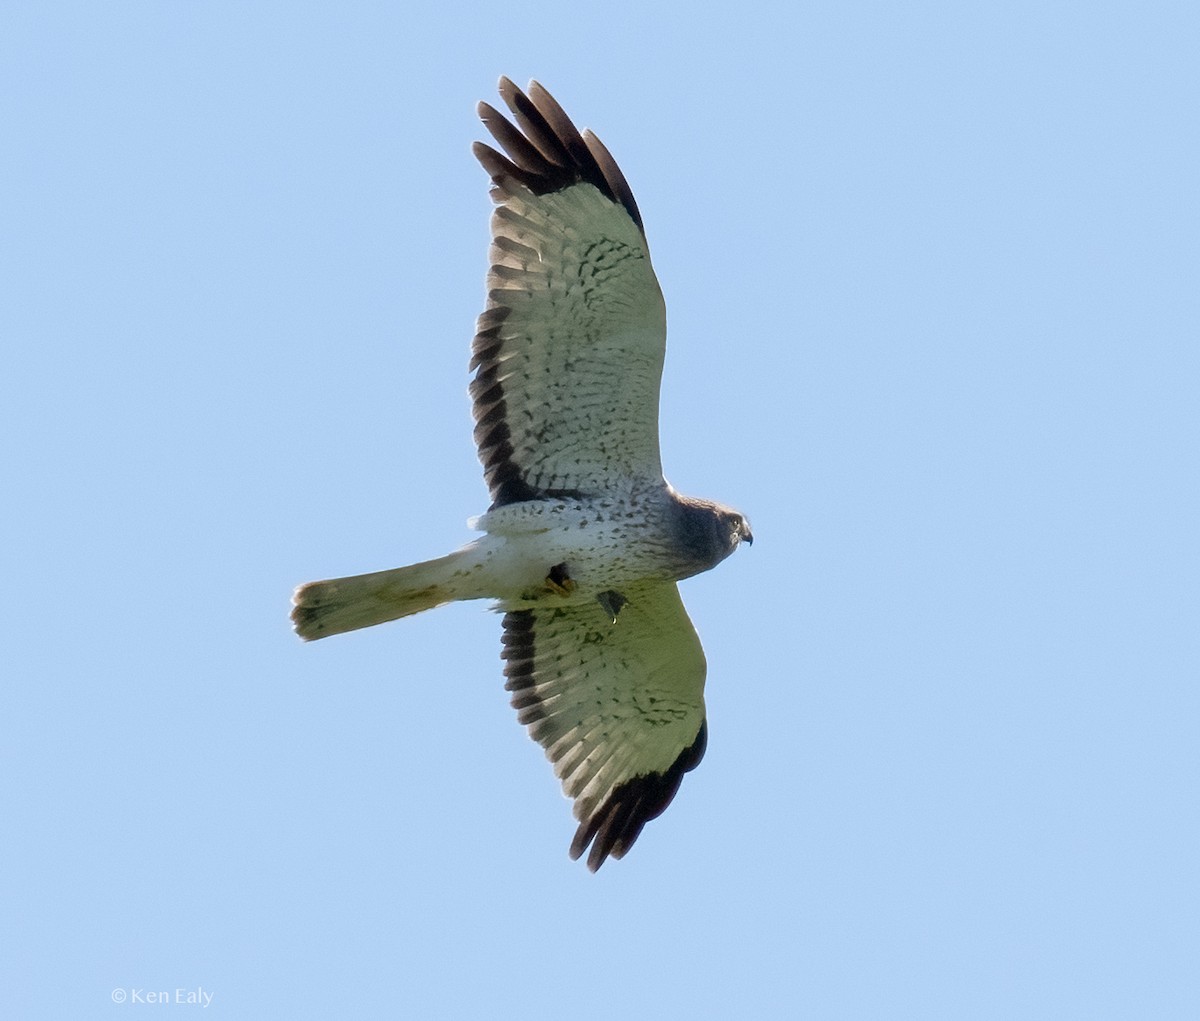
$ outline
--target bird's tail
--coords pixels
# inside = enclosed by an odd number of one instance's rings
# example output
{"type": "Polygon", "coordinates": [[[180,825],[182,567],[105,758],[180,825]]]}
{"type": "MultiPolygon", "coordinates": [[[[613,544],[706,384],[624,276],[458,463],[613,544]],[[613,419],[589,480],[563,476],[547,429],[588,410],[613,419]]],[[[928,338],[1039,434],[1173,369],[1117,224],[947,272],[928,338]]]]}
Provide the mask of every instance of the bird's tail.
{"type": "Polygon", "coordinates": [[[305,640],[313,640],[374,625],[420,612],[460,598],[469,597],[454,583],[460,576],[465,549],[437,559],[386,571],[309,583],[299,587],[293,597],[294,606],[291,617],[298,635],[305,640]]]}

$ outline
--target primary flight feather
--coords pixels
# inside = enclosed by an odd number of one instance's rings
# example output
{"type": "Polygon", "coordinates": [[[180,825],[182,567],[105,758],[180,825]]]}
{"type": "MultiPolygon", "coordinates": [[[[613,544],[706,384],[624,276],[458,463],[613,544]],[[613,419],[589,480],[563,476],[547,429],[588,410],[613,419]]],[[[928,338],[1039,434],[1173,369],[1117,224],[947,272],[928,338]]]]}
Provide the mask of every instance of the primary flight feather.
{"type": "Polygon", "coordinates": [[[622,858],[647,822],[667,808],[685,773],[700,763],[708,734],[703,700],[706,660],[675,583],[716,565],[752,536],[746,519],[731,507],[678,495],[662,476],[658,438],[658,393],[665,349],[665,306],[649,257],[641,217],[628,184],[607,149],[588,130],[580,133],[547,91],[533,81],[525,93],[504,77],[498,89],[514,121],[482,102],[479,115],[503,152],[477,141],[472,151],[493,180],[488,304],[478,321],[471,363],[475,437],[492,504],[473,526],[484,535],[448,556],[407,567],[302,585],[295,593],[292,618],[300,638],[315,639],[388,621],[455,600],[489,598],[503,611],[503,670],[519,720],[545,749],[580,822],[569,852],[594,871],[609,857],[622,858]]]}

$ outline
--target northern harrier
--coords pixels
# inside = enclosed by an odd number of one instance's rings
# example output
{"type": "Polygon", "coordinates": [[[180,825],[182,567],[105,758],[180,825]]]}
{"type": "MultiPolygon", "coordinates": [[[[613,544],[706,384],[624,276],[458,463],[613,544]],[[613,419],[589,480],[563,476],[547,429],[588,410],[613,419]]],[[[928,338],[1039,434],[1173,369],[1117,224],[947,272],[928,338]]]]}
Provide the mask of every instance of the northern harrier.
{"type": "Polygon", "coordinates": [[[478,321],[470,366],[476,443],[493,503],[472,525],[483,537],[440,559],[383,572],[310,583],[296,591],[292,616],[300,638],[316,639],[392,620],[456,600],[490,598],[503,612],[503,668],[519,720],[546,751],[580,822],[569,852],[576,859],[587,849],[590,870],[627,853],[646,823],[661,813],[704,753],[707,733],[703,694],[706,665],[701,645],[680,598],[676,582],[713,567],[753,537],[743,515],[717,503],[678,495],[662,476],[657,428],[659,387],[665,348],[665,310],[632,191],[606,148],[589,131],[579,132],[554,99],[534,81],[525,94],[503,77],[498,88],[516,124],[485,103],[479,105],[481,120],[507,155],[479,142],[472,150],[493,181],[488,302],[478,321]]]}

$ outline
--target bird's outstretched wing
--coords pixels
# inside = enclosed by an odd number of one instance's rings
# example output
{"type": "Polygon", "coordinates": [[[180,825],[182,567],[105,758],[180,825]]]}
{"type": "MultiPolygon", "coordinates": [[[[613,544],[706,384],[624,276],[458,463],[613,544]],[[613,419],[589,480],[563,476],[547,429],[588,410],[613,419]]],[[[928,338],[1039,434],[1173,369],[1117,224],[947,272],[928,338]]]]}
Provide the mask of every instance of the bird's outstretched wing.
{"type": "Polygon", "coordinates": [[[550,495],[609,493],[632,488],[641,480],[662,484],[657,425],[659,389],[665,346],[665,307],[651,264],[639,214],[627,182],[603,144],[589,132],[580,133],[552,97],[534,81],[525,94],[503,77],[498,90],[512,113],[515,125],[486,103],[479,106],[480,117],[506,155],[480,142],[473,151],[494,182],[487,308],[479,318],[472,359],[475,438],[494,506],[550,495]]]}
{"type": "Polygon", "coordinates": [[[630,588],[607,610],[599,601],[509,612],[504,617],[503,655],[507,682],[520,721],[543,747],[574,806],[579,825],[569,853],[576,859],[591,845],[587,866],[595,872],[609,855],[620,859],[634,843],[646,822],[660,815],[674,797],[684,773],[696,767],[704,754],[707,733],[703,696],[706,665],[700,642],[673,583],[644,582],[630,588]]]}

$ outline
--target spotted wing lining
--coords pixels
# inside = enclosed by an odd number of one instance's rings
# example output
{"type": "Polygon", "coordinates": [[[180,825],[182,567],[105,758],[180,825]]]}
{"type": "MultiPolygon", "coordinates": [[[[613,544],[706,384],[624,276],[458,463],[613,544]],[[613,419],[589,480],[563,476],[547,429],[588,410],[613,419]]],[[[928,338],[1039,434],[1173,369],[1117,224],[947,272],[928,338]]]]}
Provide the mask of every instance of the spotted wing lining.
{"type": "Polygon", "coordinates": [[[499,86],[515,124],[484,102],[478,112],[504,153],[477,141],[473,151],[492,178],[494,202],[487,307],[479,319],[471,359],[475,439],[494,507],[526,500],[608,491],[635,478],[661,482],[657,429],[658,390],[665,347],[665,310],[646,246],[641,217],[627,181],[604,146],[589,132],[580,133],[552,97],[535,82],[525,94],[506,78],[499,86]]]}
{"type": "Polygon", "coordinates": [[[574,860],[589,850],[587,865],[594,872],[608,857],[621,858],[636,841],[646,823],[660,815],[672,801],[686,773],[700,764],[708,738],[702,695],[706,668],[700,644],[674,584],[642,583],[631,588],[615,623],[598,602],[508,612],[504,618],[503,653],[506,683],[519,719],[544,749],[574,806],[579,825],[569,851],[574,860]]]}

